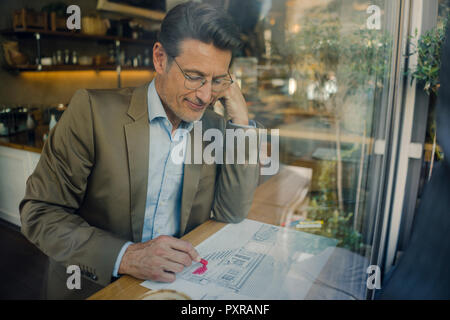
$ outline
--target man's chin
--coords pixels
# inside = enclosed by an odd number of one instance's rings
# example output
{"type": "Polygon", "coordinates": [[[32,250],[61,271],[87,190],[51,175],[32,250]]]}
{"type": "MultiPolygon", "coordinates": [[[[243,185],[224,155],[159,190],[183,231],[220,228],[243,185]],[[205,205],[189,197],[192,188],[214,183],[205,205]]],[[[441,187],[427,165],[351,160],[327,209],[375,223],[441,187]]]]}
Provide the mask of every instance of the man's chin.
{"type": "Polygon", "coordinates": [[[194,110],[190,109],[184,111],[188,111],[183,114],[183,117],[180,117],[183,121],[188,122],[192,122],[200,120],[203,116],[207,108],[205,107],[203,108],[198,110],[194,110]]]}
{"type": "Polygon", "coordinates": [[[204,113],[206,109],[204,109],[204,110],[193,115],[189,115],[186,120],[183,120],[187,122],[192,122],[200,120],[203,116],[204,113]]]}

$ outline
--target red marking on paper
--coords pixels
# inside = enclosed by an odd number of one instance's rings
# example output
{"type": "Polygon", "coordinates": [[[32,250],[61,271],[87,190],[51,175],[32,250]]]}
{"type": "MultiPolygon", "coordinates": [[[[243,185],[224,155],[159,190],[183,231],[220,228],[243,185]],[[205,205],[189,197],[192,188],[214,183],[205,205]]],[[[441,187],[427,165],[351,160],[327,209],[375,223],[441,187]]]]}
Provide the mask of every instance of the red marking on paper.
{"type": "Polygon", "coordinates": [[[207,267],[204,265],[200,267],[193,272],[193,274],[197,274],[199,275],[203,274],[207,271],[207,267]]]}
{"type": "Polygon", "coordinates": [[[203,259],[201,259],[200,264],[201,262],[202,266],[196,269],[193,273],[193,274],[197,274],[199,275],[203,274],[207,271],[207,267],[206,266],[208,263],[209,262],[203,259]]]}

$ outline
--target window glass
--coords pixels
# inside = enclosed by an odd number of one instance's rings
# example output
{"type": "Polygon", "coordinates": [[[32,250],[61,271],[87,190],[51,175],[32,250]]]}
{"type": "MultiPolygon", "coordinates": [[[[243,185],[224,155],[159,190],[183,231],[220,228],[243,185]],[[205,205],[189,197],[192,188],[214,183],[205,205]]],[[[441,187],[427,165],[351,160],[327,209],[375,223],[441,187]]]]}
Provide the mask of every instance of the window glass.
{"type": "Polygon", "coordinates": [[[271,0],[265,1],[228,1],[228,10],[244,32],[245,45],[234,60],[231,70],[241,87],[248,103],[250,117],[269,129],[279,129],[279,146],[270,145],[272,149],[279,147],[280,170],[275,176],[261,176],[261,183],[256,192],[249,218],[295,230],[336,240],[336,246],[305,298],[364,299],[366,293],[367,269],[371,252],[375,215],[372,201],[376,190],[372,182],[379,178],[380,172],[373,169],[371,164],[375,157],[375,136],[379,127],[385,125],[390,83],[392,49],[395,38],[393,32],[398,14],[398,3],[391,1],[319,0],[271,0]]]}

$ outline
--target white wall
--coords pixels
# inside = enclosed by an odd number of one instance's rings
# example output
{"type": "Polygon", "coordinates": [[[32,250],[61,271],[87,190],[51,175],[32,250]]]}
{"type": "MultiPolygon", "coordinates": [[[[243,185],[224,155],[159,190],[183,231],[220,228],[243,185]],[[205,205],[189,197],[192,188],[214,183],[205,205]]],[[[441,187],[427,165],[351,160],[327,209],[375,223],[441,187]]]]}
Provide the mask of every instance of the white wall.
{"type": "Polygon", "coordinates": [[[0,218],[4,219],[20,227],[19,203],[24,198],[26,181],[35,168],[40,158],[40,154],[32,152],[0,146],[0,218]]]}

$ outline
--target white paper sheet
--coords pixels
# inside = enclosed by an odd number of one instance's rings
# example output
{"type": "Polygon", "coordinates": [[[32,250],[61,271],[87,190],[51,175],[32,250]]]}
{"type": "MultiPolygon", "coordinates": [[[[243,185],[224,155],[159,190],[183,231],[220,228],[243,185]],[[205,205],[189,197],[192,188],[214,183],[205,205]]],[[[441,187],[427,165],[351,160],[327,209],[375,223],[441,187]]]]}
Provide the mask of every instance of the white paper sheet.
{"type": "Polygon", "coordinates": [[[177,274],[177,279],[172,283],[163,283],[151,281],[145,281],[140,285],[154,290],[163,289],[172,289],[185,293],[193,299],[227,299],[234,300],[257,299],[303,299],[335,248],[337,241],[332,239],[303,232],[274,226],[247,219],[238,224],[229,224],[195,248],[203,258],[208,260],[207,270],[203,275],[192,274],[201,264],[195,263],[177,274]],[[306,270],[301,266],[308,265],[306,261],[314,257],[314,264],[306,270]]]}

